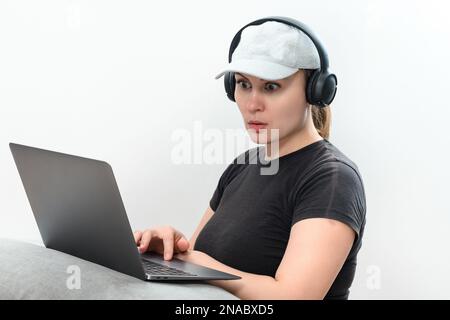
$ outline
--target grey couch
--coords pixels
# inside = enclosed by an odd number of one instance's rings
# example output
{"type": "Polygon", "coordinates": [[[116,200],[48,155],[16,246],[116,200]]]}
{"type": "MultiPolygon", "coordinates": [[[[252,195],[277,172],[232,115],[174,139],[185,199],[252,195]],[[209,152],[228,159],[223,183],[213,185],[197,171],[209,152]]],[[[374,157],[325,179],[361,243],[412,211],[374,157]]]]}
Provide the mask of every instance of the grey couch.
{"type": "Polygon", "coordinates": [[[220,288],[201,282],[178,283],[174,282],[146,282],[70,255],[34,244],[10,239],[0,239],[0,299],[150,299],[165,299],[188,300],[201,299],[238,300],[237,297],[220,288]],[[75,278],[75,274],[80,276],[75,278]]]}

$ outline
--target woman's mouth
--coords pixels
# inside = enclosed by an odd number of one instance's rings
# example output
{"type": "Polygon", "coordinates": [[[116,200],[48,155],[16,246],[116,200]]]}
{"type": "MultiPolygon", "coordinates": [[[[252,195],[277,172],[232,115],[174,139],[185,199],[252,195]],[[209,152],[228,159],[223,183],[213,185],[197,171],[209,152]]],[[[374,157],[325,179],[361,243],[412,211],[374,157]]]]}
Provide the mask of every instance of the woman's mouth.
{"type": "Polygon", "coordinates": [[[265,123],[258,121],[250,121],[248,122],[249,128],[256,130],[257,132],[261,129],[263,129],[267,127],[267,123],[265,123]]]}

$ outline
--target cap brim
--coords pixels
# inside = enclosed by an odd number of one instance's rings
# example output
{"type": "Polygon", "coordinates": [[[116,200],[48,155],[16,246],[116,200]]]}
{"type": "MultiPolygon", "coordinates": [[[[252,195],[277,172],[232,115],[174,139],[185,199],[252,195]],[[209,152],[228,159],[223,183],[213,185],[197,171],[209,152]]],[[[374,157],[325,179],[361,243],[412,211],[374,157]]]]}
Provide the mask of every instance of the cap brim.
{"type": "Polygon", "coordinates": [[[270,80],[277,80],[285,78],[290,76],[299,70],[298,68],[294,68],[282,65],[267,61],[255,60],[247,60],[241,59],[233,61],[228,65],[224,71],[215,76],[215,79],[218,79],[228,72],[237,72],[247,74],[261,79],[270,80]]]}

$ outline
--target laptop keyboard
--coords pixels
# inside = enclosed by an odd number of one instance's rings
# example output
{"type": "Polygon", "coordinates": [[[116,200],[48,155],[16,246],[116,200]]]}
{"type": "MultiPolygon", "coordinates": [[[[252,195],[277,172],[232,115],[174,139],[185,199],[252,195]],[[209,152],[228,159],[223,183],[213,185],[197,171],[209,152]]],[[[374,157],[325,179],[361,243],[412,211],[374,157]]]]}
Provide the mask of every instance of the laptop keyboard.
{"type": "Polygon", "coordinates": [[[146,260],[142,260],[143,265],[145,270],[150,274],[159,275],[179,275],[196,276],[196,275],[182,271],[182,270],[177,269],[153,262],[146,260]]]}

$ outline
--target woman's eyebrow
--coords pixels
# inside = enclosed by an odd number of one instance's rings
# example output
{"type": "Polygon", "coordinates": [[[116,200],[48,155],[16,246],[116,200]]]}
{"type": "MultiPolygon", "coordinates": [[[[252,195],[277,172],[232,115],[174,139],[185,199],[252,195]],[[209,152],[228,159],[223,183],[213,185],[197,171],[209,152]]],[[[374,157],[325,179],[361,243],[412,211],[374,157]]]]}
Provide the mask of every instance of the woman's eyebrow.
{"type": "Polygon", "coordinates": [[[238,75],[248,80],[248,78],[247,78],[243,75],[240,73],[236,72],[236,75],[238,75]]]}

